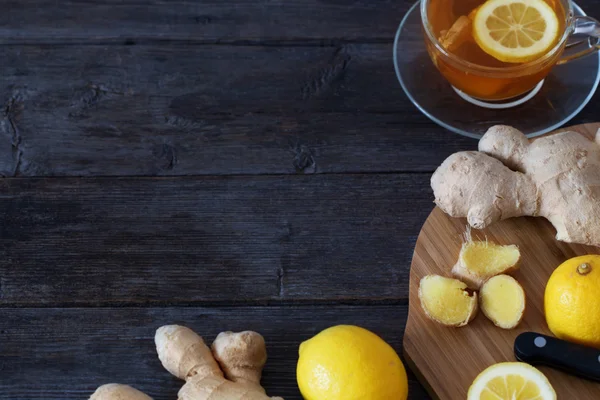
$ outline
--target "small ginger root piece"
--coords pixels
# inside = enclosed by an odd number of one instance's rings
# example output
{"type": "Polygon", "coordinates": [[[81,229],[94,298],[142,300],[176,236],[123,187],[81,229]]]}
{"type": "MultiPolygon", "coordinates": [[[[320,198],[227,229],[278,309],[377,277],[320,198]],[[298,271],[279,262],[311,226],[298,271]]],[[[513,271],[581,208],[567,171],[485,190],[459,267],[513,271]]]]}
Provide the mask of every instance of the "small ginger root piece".
{"type": "Polygon", "coordinates": [[[519,248],[515,245],[499,245],[485,241],[473,241],[467,232],[467,239],[463,244],[460,251],[458,260],[452,270],[453,276],[467,284],[470,289],[478,290],[483,283],[492,277],[497,275],[509,273],[519,269],[520,253],[519,248]]]}
{"type": "Polygon", "coordinates": [[[432,176],[431,183],[437,206],[452,217],[466,217],[472,227],[482,229],[497,221],[520,216],[546,217],[556,229],[556,239],[566,242],[600,246],[600,133],[592,140],[576,132],[562,132],[538,138],[530,142],[523,133],[509,126],[494,126],[479,140],[479,151],[458,152],[448,157],[432,176]]]}
{"type": "Polygon", "coordinates": [[[419,298],[423,309],[427,317],[443,325],[453,327],[461,327],[466,325],[476,316],[478,308],[478,301],[476,293],[469,291],[466,284],[456,279],[448,278],[437,275],[427,275],[421,279],[419,287],[419,298]]]}
{"type": "Polygon", "coordinates": [[[472,22],[470,18],[465,16],[460,16],[454,23],[449,30],[440,31],[441,35],[439,39],[440,44],[449,52],[453,52],[472,36],[472,22]]]}
{"type": "Polygon", "coordinates": [[[246,331],[238,333],[228,332],[220,333],[213,343],[212,350],[205,344],[202,338],[190,329],[182,326],[174,325],[168,325],[158,329],[155,336],[155,342],[159,358],[165,369],[177,377],[186,381],[178,394],[178,400],[284,400],[279,397],[268,397],[260,384],[261,374],[267,358],[264,339],[260,334],[250,331],[246,331]]]}
{"type": "Polygon", "coordinates": [[[498,275],[488,280],[482,287],[480,293],[480,301],[481,309],[485,316],[493,322],[497,326],[504,329],[514,329],[521,321],[525,312],[526,302],[524,290],[517,280],[510,276],[506,275],[498,275]]]}
{"type": "Polygon", "coordinates": [[[99,387],[91,396],[89,400],[152,400],[152,398],[130,386],[126,385],[118,384],[106,384],[99,387]]]}
{"type": "Polygon", "coordinates": [[[472,22],[477,12],[481,8],[482,4],[474,9],[466,16],[460,16],[452,25],[449,29],[440,31],[440,36],[438,40],[445,49],[450,52],[454,52],[463,44],[471,40],[475,45],[472,32],[472,22]]]}

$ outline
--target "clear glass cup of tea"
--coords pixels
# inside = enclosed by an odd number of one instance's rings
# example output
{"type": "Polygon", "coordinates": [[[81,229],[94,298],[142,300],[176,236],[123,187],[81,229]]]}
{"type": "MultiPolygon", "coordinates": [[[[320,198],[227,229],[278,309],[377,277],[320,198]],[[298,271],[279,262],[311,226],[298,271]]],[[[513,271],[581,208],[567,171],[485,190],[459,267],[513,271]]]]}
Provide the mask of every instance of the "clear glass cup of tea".
{"type": "Polygon", "coordinates": [[[570,0],[514,0],[518,6],[510,5],[511,0],[504,0],[505,5],[495,0],[421,0],[421,16],[427,50],[437,69],[454,88],[472,98],[488,102],[496,102],[515,98],[529,92],[544,79],[555,65],[565,63],[600,50],[600,22],[590,17],[573,15],[573,5],[570,0]],[[527,57],[528,46],[535,46],[547,38],[542,38],[545,31],[554,28],[553,41],[541,47],[544,52],[527,57]],[[494,39],[500,44],[500,49],[509,53],[495,52],[494,39]],[[552,20],[544,20],[544,16],[552,13],[556,17],[552,20]],[[537,5],[538,9],[530,10],[526,4],[537,5]],[[521,29],[525,32],[519,35],[514,31],[521,29]],[[498,7],[490,8],[493,1],[498,7]],[[544,2],[543,7],[538,2],[544,2]]]}

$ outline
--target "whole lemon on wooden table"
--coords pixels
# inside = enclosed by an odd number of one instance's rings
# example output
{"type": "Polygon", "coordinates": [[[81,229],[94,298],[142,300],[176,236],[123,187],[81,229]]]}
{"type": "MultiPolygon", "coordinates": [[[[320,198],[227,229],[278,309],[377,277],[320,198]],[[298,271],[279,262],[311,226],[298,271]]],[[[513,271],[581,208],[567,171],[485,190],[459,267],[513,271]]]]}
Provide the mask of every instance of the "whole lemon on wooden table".
{"type": "Polygon", "coordinates": [[[300,345],[297,369],[297,379],[300,390],[306,400],[406,400],[408,393],[408,386],[406,372],[402,363],[394,349],[374,333],[356,326],[340,325],[325,330],[300,345]]]}
{"type": "Polygon", "coordinates": [[[548,327],[556,337],[589,346],[600,348],[600,255],[585,255],[567,260],[556,269],[548,281],[545,292],[545,311],[548,327]]]}

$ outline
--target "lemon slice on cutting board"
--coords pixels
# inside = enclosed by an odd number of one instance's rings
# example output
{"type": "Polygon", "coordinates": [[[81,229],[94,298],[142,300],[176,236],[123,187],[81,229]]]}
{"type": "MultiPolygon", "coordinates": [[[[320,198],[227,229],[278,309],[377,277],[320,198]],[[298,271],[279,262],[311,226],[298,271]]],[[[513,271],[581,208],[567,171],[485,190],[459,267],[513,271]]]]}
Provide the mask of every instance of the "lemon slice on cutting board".
{"type": "Polygon", "coordinates": [[[554,10],[544,0],[488,0],[475,13],[473,21],[473,36],[478,45],[488,54],[501,61],[509,63],[522,63],[531,61],[545,54],[556,43],[559,33],[560,23],[554,10]]]}
{"type": "Polygon", "coordinates": [[[471,386],[468,393],[468,400],[556,400],[557,396],[553,388],[545,376],[537,369],[527,364],[518,362],[506,362],[493,365],[484,370],[475,380],[471,386]]]}

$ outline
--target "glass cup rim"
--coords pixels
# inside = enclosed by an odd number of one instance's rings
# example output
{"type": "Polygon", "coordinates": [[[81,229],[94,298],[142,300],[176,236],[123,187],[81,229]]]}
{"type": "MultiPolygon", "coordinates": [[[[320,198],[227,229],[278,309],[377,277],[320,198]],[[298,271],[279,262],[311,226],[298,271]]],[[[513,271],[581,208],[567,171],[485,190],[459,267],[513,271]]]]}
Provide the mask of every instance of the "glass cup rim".
{"type": "Polygon", "coordinates": [[[528,70],[534,66],[544,63],[556,55],[562,48],[564,44],[568,39],[571,33],[573,17],[573,7],[572,0],[565,0],[560,2],[568,4],[568,8],[565,12],[565,28],[561,38],[552,49],[543,56],[533,61],[515,66],[507,67],[489,67],[469,62],[447,51],[441,44],[436,36],[431,31],[431,27],[427,13],[427,5],[430,0],[420,0],[420,10],[423,29],[431,42],[442,55],[465,69],[478,71],[484,73],[499,73],[503,75],[509,74],[513,74],[528,70]]]}

